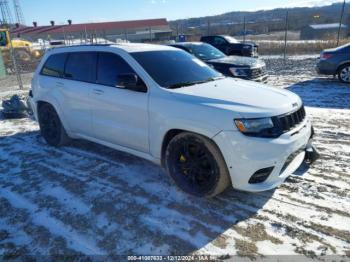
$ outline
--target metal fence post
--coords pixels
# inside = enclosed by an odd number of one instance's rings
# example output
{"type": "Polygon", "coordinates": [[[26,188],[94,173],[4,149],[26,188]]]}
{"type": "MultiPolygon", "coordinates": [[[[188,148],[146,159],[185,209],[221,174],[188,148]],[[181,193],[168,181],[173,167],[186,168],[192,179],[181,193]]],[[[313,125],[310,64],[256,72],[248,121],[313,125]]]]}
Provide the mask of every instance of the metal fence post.
{"type": "Polygon", "coordinates": [[[149,27],[149,34],[150,42],[152,42],[153,41],[152,36],[152,27],[149,27]]]}
{"type": "Polygon", "coordinates": [[[285,40],[284,49],[284,62],[286,62],[287,47],[287,43],[288,29],[288,25],[289,13],[287,10],[286,15],[285,30],[285,37],[284,42],[285,40]]]}
{"type": "Polygon", "coordinates": [[[16,76],[18,84],[20,90],[23,90],[23,83],[22,79],[18,66],[16,59],[15,51],[13,47],[11,35],[9,32],[9,37],[10,49],[11,59],[13,60],[13,64],[15,71],[16,76]]]}
{"type": "Polygon", "coordinates": [[[337,47],[339,46],[340,36],[342,22],[345,8],[346,1],[344,0],[342,7],[341,15],[340,18],[338,30],[337,37],[337,47]]]}
{"type": "Polygon", "coordinates": [[[246,41],[246,18],[244,15],[243,29],[244,30],[243,33],[243,43],[247,42],[246,41]]]}

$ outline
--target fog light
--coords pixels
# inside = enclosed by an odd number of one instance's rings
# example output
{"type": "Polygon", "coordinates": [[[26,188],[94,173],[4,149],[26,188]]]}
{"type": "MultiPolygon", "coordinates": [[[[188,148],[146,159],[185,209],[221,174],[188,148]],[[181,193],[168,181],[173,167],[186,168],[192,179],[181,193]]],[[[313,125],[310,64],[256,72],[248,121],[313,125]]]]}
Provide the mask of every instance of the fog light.
{"type": "Polygon", "coordinates": [[[257,171],[252,175],[249,181],[249,184],[255,184],[264,182],[268,177],[271,173],[274,168],[275,167],[267,167],[269,168],[264,168],[257,171]]]}

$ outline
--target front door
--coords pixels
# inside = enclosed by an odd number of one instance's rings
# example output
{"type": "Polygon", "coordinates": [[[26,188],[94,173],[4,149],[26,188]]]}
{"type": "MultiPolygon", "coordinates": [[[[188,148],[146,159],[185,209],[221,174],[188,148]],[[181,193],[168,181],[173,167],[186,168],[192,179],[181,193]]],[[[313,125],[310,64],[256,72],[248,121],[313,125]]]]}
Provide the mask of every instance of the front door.
{"type": "Polygon", "coordinates": [[[131,66],[120,56],[113,53],[102,52],[98,54],[97,73],[97,83],[94,87],[91,94],[93,98],[92,109],[92,118],[94,134],[95,137],[106,142],[122,146],[142,152],[149,153],[149,145],[148,136],[149,132],[148,125],[148,92],[142,92],[118,88],[117,85],[119,74],[126,74],[135,73],[131,66]]]}

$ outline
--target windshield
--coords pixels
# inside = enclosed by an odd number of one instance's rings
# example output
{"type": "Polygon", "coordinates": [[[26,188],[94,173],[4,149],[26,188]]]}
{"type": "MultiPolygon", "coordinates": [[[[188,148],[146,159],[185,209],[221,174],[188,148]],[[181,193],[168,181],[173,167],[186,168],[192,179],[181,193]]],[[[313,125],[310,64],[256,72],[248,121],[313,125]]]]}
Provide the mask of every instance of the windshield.
{"type": "Polygon", "coordinates": [[[7,41],[6,32],[4,31],[0,31],[0,46],[5,46],[7,45],[7,41]]]}
{"type": "Polygon", "coordinates": [[[193,44],[187,47],[196,57],[197,57],[203,60],[209,60],[221,58],[225,57],[226,55],[214,47],[210,45],[206,44],[193,44]]]}
{"type": "Polygon", "coordinates": [[[225,39],[230,43],[239,43],[236,39],[230,36],[224,36],[225,39]]]}
{"type": "Polygon", "coordinates": [[[205,63],[184,51],[170,50],[165,51],[159,51],[137,52],[131,54],[137,61],[159,85],[166,88],[176,88],[210,81],[223,76],[205,64],[205,63]]]}

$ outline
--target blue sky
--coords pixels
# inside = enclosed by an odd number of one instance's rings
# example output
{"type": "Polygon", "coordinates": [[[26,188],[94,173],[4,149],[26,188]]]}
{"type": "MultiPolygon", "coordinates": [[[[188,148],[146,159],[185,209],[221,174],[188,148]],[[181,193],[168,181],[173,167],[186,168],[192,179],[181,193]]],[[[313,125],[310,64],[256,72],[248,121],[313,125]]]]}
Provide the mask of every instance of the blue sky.
{"type": "Polygon", "coordinates": [[[181,0],[85,0],[20,0],[27,25],[34,21],[38,21],[39,25],[48,24],[50,20],[55,20],[57,24],[64,23],[69,19],[73,19],[73,23],[111,21],[130,20],[154,18],[166,18],[169,20],[219,14],[231,11],[248,11],[264,9],[271,9],[277,7],[308,6],[323,5],[341,1],[342,0],[242,0],[181,0]]]}

